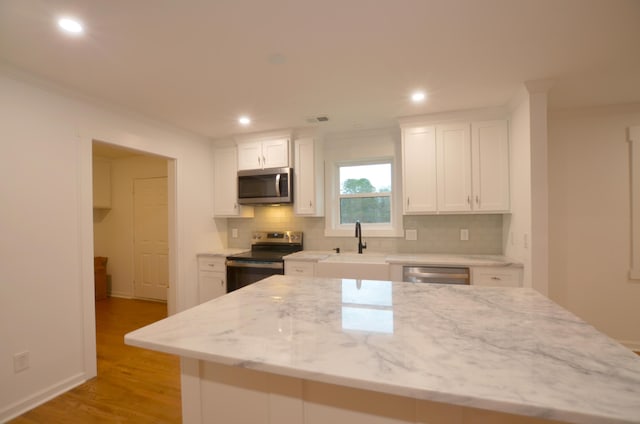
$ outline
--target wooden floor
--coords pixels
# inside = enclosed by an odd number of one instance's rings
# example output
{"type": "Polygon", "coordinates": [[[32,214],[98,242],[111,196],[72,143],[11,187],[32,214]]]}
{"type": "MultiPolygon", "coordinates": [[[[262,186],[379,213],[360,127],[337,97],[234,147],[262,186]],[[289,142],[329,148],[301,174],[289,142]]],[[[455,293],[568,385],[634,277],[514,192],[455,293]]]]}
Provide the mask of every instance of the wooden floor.
{"type": "Polygon", "coordinates": [[[97,353],[98,376],[82,385],[28,412],[12,421],[13,424],[62,423],[181,423],[181,416],[179,361],[177,357],[124,345],[123,336],[130,331],[156,321],[166,316],[166,305],[161,303],[114,298],[96,301],[97,353]]]}

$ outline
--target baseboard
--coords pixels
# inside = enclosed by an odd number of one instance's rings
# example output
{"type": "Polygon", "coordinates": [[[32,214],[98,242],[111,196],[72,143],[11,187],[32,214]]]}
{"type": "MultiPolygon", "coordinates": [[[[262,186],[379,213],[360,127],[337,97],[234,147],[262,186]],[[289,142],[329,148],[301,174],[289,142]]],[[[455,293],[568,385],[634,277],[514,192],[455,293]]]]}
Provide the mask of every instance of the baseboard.
{"type": "Polygon", "coordinates": [[[633,351],[636,352],[640,353],[640,341],[619,340],[618,340],[619,343],[633,351]]]}
{"type": "Polygon", "coordinates": [[[132,299],[135,297],[131,294],[126,292],[112,292],[108,295],[111,297],[121,298],[126,299],[132,299]]]}
{"type": "Polygon", "coordinates": [[[84,373],[80,373],[50,387],[40,391],[24,399],[14,403],[0,410],[0,423],[3,423],[15,418],[36,407],[82,384],[87,381],[86,374],[84,373]]]}
{"type": "Polygon", "coordinates": [[[110,297],[126,299],[133,300],[141,300],[160,303],[167,303],[167,300],[153,299],[149,298],[139,297],[133,296],[129,294],[117,293],[111,293],[110,297]]]}

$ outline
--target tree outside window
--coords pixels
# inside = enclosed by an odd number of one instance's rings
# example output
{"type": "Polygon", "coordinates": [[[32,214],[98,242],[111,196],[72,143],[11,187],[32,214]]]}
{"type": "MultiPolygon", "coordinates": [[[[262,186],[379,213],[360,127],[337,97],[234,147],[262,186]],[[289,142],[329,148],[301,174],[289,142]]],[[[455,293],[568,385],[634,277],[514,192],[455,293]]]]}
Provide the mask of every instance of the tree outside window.
{"type": "Polygon", "coordinates": [[[339,166],[340,188],[339,194],[340,218],[340,224],[350,224],[358,221],[365,223],[390,224],[391,216],[392,175],[390,162],[364,164],[339,166]]]}

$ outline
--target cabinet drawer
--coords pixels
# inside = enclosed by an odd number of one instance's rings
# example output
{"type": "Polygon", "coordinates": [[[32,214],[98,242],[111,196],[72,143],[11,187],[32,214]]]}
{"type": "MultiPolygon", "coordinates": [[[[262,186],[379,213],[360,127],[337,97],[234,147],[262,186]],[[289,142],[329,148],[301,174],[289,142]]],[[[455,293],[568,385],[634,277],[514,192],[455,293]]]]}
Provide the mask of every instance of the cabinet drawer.
{"type": "Polygon", "coordinates": [[[225,272],[226,268],[226,257],[199,257],[198,260],[198,264],[199,270],[206,271],[214,271],[225,272]]]}
{"type": "Polygon", "coordinates": [[[297,261],[285,261],[285,274],[288,275],[298,276],[313,277],[314,275],[315,264],[313,262],[297,261]]]}
{"type": "Polygon", "coordinates": [[[506,287],[520,287],[522,278],[522,268],[500,267],[474,267],[471,271],[471,284],[481,286],[506,287]]]}

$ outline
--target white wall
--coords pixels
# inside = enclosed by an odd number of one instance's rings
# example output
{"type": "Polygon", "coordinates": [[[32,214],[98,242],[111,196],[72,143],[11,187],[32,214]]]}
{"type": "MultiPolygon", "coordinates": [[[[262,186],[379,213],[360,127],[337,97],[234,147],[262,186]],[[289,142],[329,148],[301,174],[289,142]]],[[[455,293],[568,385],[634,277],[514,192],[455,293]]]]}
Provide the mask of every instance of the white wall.
{"type": "Polygon", "coordinates": [[[640,104],[563,111],[552,114],[549,121],[550,237],[550,297],[557,302],[608,335],[635,349],[640,350],[640,280],[629,280],[631,238],[630,215],[630,148],[627,139],[627,127],[640,124],[640,104]]]}
{"type": "Polygon", "coordinates": [[[133,199],[132,192],[135,179],[144,178],[167,177],[167,160],[158,157],[138,155],[111,160],[111,209],[105,210],[94,210],[94,255],[108,257],[107,270],[112,282],[111,295],[130,298],[134,296],[133,230],[133,199]]]}
{"type": "Polygon", "coordinates": [[[531,163],[530,140],[530,119],[529,94],[523,89],[513,101],[509,125],[510,153],[511,157],[510,165],[511,214],[505,215],[503,220],[504,254],[518,260],[524,264],[523,286],[532,288],[531,255],[530,246],[531,224],[531,163]]]}
{"type": "Polygon", "coordinates": [[[172,271],[172,283],[177,292],[177,309],[197,304],[196,252],[221,246],[212,217],[212,165],[209,141],[133,115],[114,111],[6,68],[0,68],[0,200],[0,255],[0,422],[96,375],[92,245],[91,142],[95,139],[176,159],[168,178],[175,178],[176,209],[169,212],[175,217],[177,224],[170,235],[176,264],[172,271]],[[30,369],[19,373],[13,371],[13,354],[24,351],[30,352],[30,369]]]}

